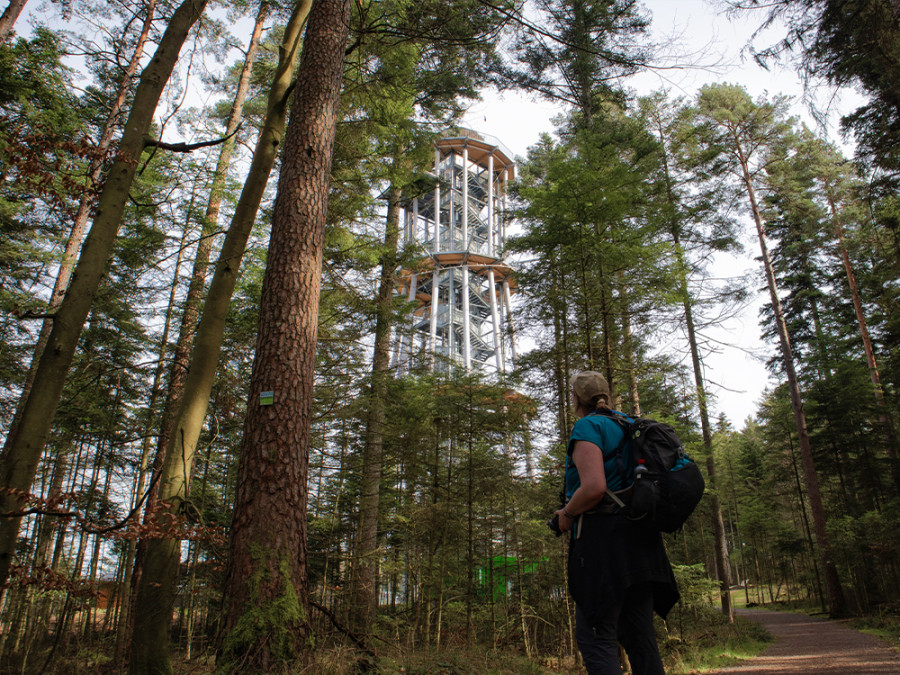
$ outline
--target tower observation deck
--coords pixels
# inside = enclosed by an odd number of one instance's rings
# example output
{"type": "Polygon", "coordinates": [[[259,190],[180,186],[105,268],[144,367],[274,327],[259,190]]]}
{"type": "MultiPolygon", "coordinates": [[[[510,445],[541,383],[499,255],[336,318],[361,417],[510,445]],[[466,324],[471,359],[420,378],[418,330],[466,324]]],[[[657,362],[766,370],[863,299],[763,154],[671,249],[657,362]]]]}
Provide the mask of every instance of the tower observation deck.
{"type": "Polygon", "coordinates": [[[507,222],[504,216],[508,181],[515,176],[515,167],[508,152],[497,140],[466,129],[456,128],[445,132],[436,143],[433,173],[433,188],[403,202],[402,227],[403,243],[417,245],[425,254],[408,269],[401,270],[398,291],[414,304],[411,330],[399,343],[395,356],[398,368],[403,371],[414,353],[428,354],[435,370],[447,370],[451,363],[488,372],[505,372],[517,356],[509,301],[516,288],[510,267],[503,258],[507,222]]]}

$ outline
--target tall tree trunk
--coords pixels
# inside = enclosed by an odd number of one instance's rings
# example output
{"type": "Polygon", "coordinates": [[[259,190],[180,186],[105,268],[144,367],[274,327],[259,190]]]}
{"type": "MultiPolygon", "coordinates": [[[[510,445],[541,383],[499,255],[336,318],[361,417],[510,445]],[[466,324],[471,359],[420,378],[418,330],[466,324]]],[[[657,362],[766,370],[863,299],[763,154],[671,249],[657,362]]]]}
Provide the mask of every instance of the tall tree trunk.
{"type": "Polygon", "coordinates": [[[358,527],[353,562],[353,581],[351,585],[350,624],[357,633],[365,635],[369,631],[377,609],[377,533],[382,470],[383,434],[388,383],[390,376],[389,365],[391,328],[393,324],[393,301],[400,227],[400,208],[401,192],[399,187],[392,185],[388,193],[388,208],[383,250],[381,258],[381,275],[376,310],[375,339],[362,468],[358,527]]]}
{"type": "Polygon", "coordinates": [[[628,300],[628,293],[625,285],[623,272],[618,272],[617,277],[619,287],[618,302],[622,309],[623,358],[632,416],[641,416],[640,398],[634,349],[634,338],[631,323],[630,304],[628,300]]]}
{"type": "Polygon", "coordinates": [[[701,430],[706,456],[707,477],[709,485],[707,495],[711,502],[714,529],[716,570],[719,582],[722,611],[729,621],[734,623],[734,615],[730,593],[731,578],[727,542],[715,463],[707,399],[699,350],[693,316],[692,303],[688,293],[686,279],[682,278],[683,304],[695,381],[701,424],[701,430]]]}
{"type": "MultiPolygon", "coordinates": [[[[160,337],[158,356],[146,411],[146,420],[144,424],[144,434],[132,502],[132,508],[137,508],[144,496],[144,491],[150,467],[150,459],[153,440],[151,430],[158,421],[155,414],[162,387],[161,383],[165,369],[165,362],[176,303],[176,298],[179,287],[178,283],[189,226],[186,221],[179,245],[162,332],[160,337]]],[[[123,557],[123,567],[124,571],[117,623],[114,662],[121,664],[126,661],[126,653],[131,644],[133,608],[135,602],[136,584],[140,577],[140,570],[135,574],[134,568],[138,542],[129,538],[123,557]]]]}
{"type": "Polygon", "coordinates": [[[743,181],[749,197],[752,215],[757,231],[764,268],[782,354],[782,361],[787,379],[798,439],[805,482],[823,567],[830,614],[833,618],[843,616],[846,611],[845,601],[838,574],[826,525],[824,507],[819,487],[818,478],[812,453],[800,387],[796,372],[786,323],[780,301],[773,267],[767,246],[764,228],[748,163],[744,155],[739,154],[743,181]]]}
{"type": "MultiPolygon", "coordinates": [[[[235,143],[234,136],[241,122],[243,109],[250,83],[250,77],[256,58],[265,19],[268,12],[268,3],[264,2],[260,5],[224,134],[226,139],[221,145],[195,255],[192,272],[184,301],[179,332],[172,359],[167,394],[160,422],[153,467],[156,472],[163,467],[170,435],[184,391],[190,354],[192,349],[205,288],[211,250],[221,208],[222,196],[235,143]]],[[[158,654],[161,650],[159,639],[167,640],[168,623],[159,612],[148,612],[143,614],[141,630],[135,633],[132,621],[134,615],[129,612],[125,614],[124,635],[131,636],[131,644],[135,652],[135,664],[142,662],[148,650],[158,654]],[[155,628],[149,629],[145,624],[151,620],[155,628]]],[[[140,584],[147,551],[147,541],[142,539],[133,561],[134,567],[129,573],[129,583],[140,584]]],[[[158,484],[149,493],[145,507],[150,520],[154,519],[158,496],[158,484]]],[[[137,585],[130,594],[136,596],[137,585]]]]}
{"type": "Polygon", "coordinates": [[[606,277],[603,261],[598,266],[598,270],[601,281],[600,295],[603,336],[603,357],[604,373],[610,388],[611,405],[616,403],[616,384],[614,375],[613,360],[613,320],[610,296],[605,284],[601,283],[606,277]]]}
{"type": "Polygon", "coordinates": [[[898,444],[889,408],[885,399],[874,348],[869,332],[867,321],[860,296],[853,266],[846,243],[844,232],[833,197],[829,192],[827,197],[838,242],[842,263],[844,268],[865,353],[874,395],[879,413],[879,419],[882,429],[891,466],[892,477],[895,489],[900,491],[900,458],[898,458],[898,444]]]}
{"type": "MultiPolygon", "coordinates": [[[[157,0],[149,0],[146,6],[143,25],[130,60],[123,72],[116,95],[110,108],[96,148],[96,159],[92,160],[87,186],[99,186],[108,151],[111,145],[127,96],[132,90],[134,76],[137,72],[151,30],[157,0]]],[[[94,203],[95,191],[89,188],[82,194],[63,253],[55,281],[48,300],[47,313],[52,315],[61,303],[71,278],[79,249],[83,240],[94,203]]],[[[39,362],[48,341],[53,324],[52,316],[43,320],[17,408],[9,433],[14,433],[33,384],[39,362]]]]}
{"type": "MultiPolygon", "coordinates": [[[[157,452],[164,455],[176,413],[183,395],[190,354],[192,349],[205,288],[213,239],[217,228],[223,193],[235,144],[234,136],[242,119],[243,108],[249,88],[251,75],[269,6],[267,2],[263,2],[257,15],[224,135],[226,139],[221,145],[195,256],[193,267],[184,302],[178,338],[173,355],[168,392],[157,444],[157,452]]],[[[159,457],[155,463],[161,467],[162,461],[159,457]]]]}
{"type": "Polygon", "coordinates": [[[225,587],[223,640],[218,667],[227,671],[247,670],[271,672],[291,662],[309,660],[309,633],[306,532],[307,485],[320,283],[331,165],[346,44],[350,20],[350,0],[317,0],[311,9],[287,133],[261,297],[259,329],[239,463],[225,587]]]}
{"type": "MultiPolygon", "coordinates": [[[[100,198],[96,216],[85,242],[68,290],[55,315],[48,343],[37,368],[34,385],[23,408],[19,424],[14,433],[7,436],[0,462],[0,489],[12,489],[27,493],[31,487],[83,326],[107,266],[143,148],[145,134],[149,128],[161,93],[170,76],[188,33],[205,8],[206,0],[185,0],[175,11],[152,59],[142,74],[136,91],[132,108],[100,198]]],[[[15,548],[21,517],[0,518],[0,586],[6,583],[15,548]]],[[[0,496],[0,514],[14,513],[21,509],[22,499],[4,490],[0,496]]]]}
{"type": "Polygon", "coordinates": [[[568,419],[570,395],[568,388],[568,375],[563,359],[564,342],[563,335],[563,325],[566,319],[559,306],[561,299],[561,285],[559,281],[560,275],[557,268],[555,256],[551,255],[551,259],[552,297],[551,310],[553,319],[554,335],[553,359],[554,377],[556,389],[558,443],[565,444],[569,433],[568,419]]]}
{"type": "MultiPolygon", "coordinates": [[[[593,323],[591,319],[591,305],[588,295],[591,285],[588,281],[587,276],[587,272],[589,264],[585,255],[581,255],[579,270],[580,278],[582,326],[585,349],[585,354],[588,370],[596,370],[593,342],[593,323]]],[[[582,251],[584,250],[580,245],[579,247],[582,251]]]]}
{"type": "MultiPolygon", "coordinates": [[[[717,478],[707,397],[700,353],[693,314],[693,302],[689,290],[688,267],[680,237],[680,226],[673,217],[669,227],[675,248],[678,264],[680,289],[694,376],[701,423],[701,430],[707,459],[706,464],[708,482],[710,488],[707,493],[712,503],[712,512],[714,529],[716,570],[720,586],[720,597],[723,614],[727,617],[730,623],[734,623],[734,614],[730,592],[731,579],[729,558],[722,506],[717,478]]],[[[674,208],[675,199],[671,182],[668,156],[664,153],[663,161],[668,203],[674,208]]],[[[665,131],[659,126],[660,139],[664,138],[665,131]]]]}
{"type": "Polygon", "coordinates": [[[0,17],[0,42],[4,42],[10,34],[17,19],[21,13],[28,0],[10,0],[6,9],[0,17]]]}
{"type": "MultiPolygon", "coordinates": [[[[291,82],[304,24],[311,5],[311,0],[299,0],[286,27],[279,53],[279,62],[269,95],[266,119],[255,149],[246,181],[222,246],[197,329],[181,402],[162,459],[157,499],[175,504],[186,499],[194,456],[208,405],[225,329],[225,321],[245,248],[284,132],[287,93],[291,82]]],[[[180,541],[175,539],[149,539],[145,545],[146,553],[136,579],[133,644],[130,668],[132,673],[171,672],[168,651],[159,647],[168,643],[168,629],[176,591],[176,579],[180,554],[180,541]]]]}

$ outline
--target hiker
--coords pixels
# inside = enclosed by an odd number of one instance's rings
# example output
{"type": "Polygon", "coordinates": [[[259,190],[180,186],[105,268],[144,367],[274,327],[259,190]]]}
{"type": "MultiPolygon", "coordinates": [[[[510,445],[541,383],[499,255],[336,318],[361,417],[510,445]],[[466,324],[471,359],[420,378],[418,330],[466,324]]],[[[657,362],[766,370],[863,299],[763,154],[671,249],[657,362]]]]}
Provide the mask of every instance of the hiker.
{"type": "Polygon", "coordinates": [[[664,673],[653,626],[653,610],[664,618],[680,597],[659,530],[628,519],[622,507],[610,497],[609,492],[619,493],[619,501],[627,504],[632,476],[626,476],[629,457],[627,445],[616,452],[624,438],[623,428],[608,416],[623,414],[611,410],[609,385],[601,373],[584,370],[573,378],[573,400],[578,418],[568,443],[565,475],[567,504],[556,512],[561,531],[571,531],[568,564],[569,590],[576,604],[576,639],[589,675],[622,675],[617,642],[624,647],[635,675],[659,675],[664,673]]]}

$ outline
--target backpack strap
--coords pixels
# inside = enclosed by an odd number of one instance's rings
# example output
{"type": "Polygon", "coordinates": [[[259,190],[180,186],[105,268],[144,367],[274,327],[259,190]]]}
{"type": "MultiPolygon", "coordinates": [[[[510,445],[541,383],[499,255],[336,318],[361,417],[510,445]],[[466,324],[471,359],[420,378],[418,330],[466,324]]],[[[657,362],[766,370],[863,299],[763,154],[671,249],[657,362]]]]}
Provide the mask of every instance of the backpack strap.
{"type": "MultiPolygon", "coordinates": [[[[617,468],[622,478],[623,487],[628,478],[624,460],[623,452],[625,445],[630,441],[629,426],[632,422],[623,415],[612,411],[596,410],[590,415],[601,415],[615,422],[623,430],[623,437],[621,442],[617,446],[614,451],[617,468]]],[[[608,490],[606,494],[619,506],[624,508],[625,504],[622,501],[612,490],[608,490]]],[[[624,492],[631,487],[626,485],[620,492],[624,492]]]]}

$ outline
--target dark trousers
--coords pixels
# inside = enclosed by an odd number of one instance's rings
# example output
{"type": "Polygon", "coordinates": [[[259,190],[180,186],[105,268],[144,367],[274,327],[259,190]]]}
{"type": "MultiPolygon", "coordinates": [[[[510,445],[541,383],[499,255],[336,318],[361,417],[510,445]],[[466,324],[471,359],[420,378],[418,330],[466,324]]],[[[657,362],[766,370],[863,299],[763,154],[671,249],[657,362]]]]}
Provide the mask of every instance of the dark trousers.
{"type": "Polygon", "coordinates": [[[664,675],[653,624],[653,597],[651,583],[643,583],[629,587],[621,604],[615,607],[594,626],[590,626],[580,607],[576,606],[576,639],[589,675],[622,675],[618,651],[618,643],[622,644],[628,655],[634,675],[664,675]]]}

